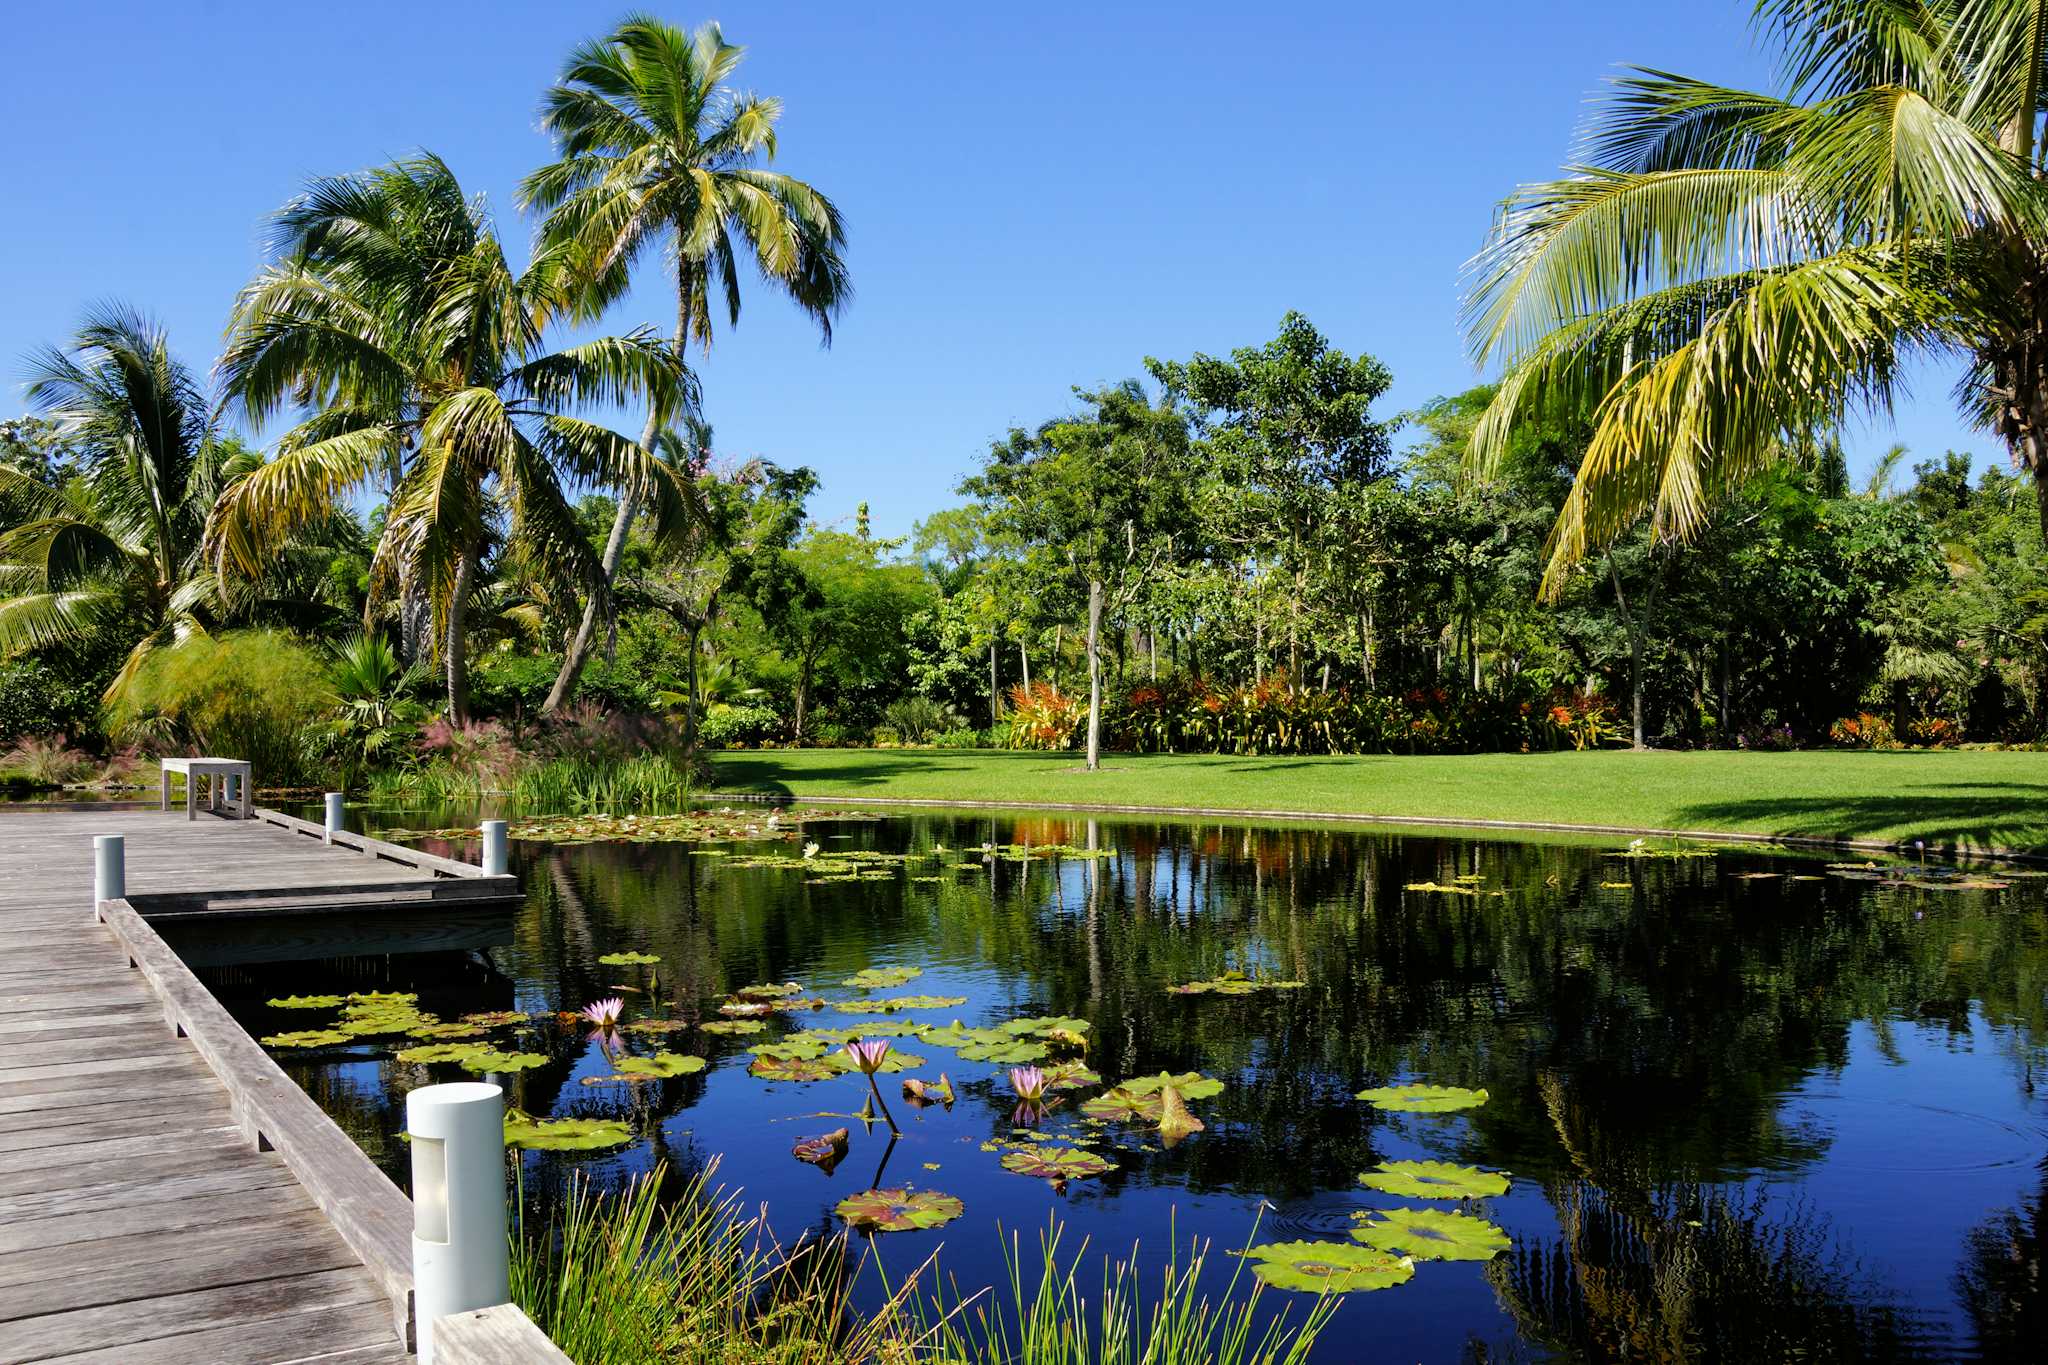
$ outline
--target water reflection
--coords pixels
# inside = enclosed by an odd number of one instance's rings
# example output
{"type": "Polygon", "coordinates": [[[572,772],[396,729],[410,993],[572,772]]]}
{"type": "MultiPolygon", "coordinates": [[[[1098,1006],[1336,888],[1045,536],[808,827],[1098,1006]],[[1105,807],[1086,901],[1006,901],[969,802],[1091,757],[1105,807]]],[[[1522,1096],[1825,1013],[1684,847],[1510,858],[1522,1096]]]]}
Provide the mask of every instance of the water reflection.
{"type": "MultiPolygon", "coordinates": [[[[2040,1256],[2048,1107],[2038,1093],[2048,1008],[2048,928],[2038,881],[1999,891],[1938,892],[1830,877],[1818,860],[1736,850],[1705,858],[1616,858],[1614,848],[1249,824],[919,816],[818,825],[806,837],[897,853],[1011,843],[1114,849],[1109,858],[990,863],[942,881],[809,884],[799,872],[736,869],[675,844],[518,845],[529,902],[494,939],[267,966],[248,956],[208,973],[230,1007],[267,1033],[279,1026],[261,1000],[292,991],[409,989],[443,1018],[479,1009],[568,1010],[622,992],[636,1017],[714,1018],[718,998],[746,985],[795,979],[832,996],[854,970],[893,963],[926,968],[915,989],[970,998],[927,1022],[1073,1014],[1092,1021],[1090,1063],[1108,1078],[1200,1069],[1228,1085],[1198,1110],[1208,1129],[1170,1150],[1119,1154],[1117,1171],[1054,1196],[977,1149],[1009,1129],[1015,1098],[990,1067],[928,1052],[960,1092],[957,1105],[899,1112],[905,1139],[854,1129],[852,1153],[834,1170],[792,1160],[790,1146],[860,1104],[861,1079],[784,1087],[744,1075],[748,1037],[688,1034],[682,1047],[713,1062],[704,1073],[627,1086],[582,1084],[609,1069],[581,1028],[547,1026],[520,1043],[550,1061],[507,1082],[529,1113],[624,1118],[646,1137],[618,1154],[528,1154],[526,1197],[544,1203],[574,1168],[608,1180],[665,1159],[677,1181],[715,1156],[788,1236],[829,1225],[827,1210],[882,1163],[967,1199],[969,1215],[945,1231],[946,1264],[964,1285],[1002,1279],[992,1226],[1031,1229],[1053,1209],[1110,1249],[1192,1232],[1238,1246],[1267,1200],[1265,1237],[1342,1236],[1351,1210],[1396,1202],[1358,1190],[1355,1175],[1382,1160],[1431,1156],[1512,1171],[1517,1185],[1486,1208],[1516,1244],[1491,1266],[1430,1266],[1409,1285],[1347,1303],[1342,1339],[1366,1331],[1388,1358],[1786,1359],[2038,1358],[2042,1332],[2040,1256]],[[1409,1079],[1488,1088],[1490,1103],[1456,1118],[1383,1114],[1352,1099],[1357,1089],[1409,1079]],[[1306,989],[1244,997],[1176,997],[1164,987],[1232,969],[1306,980],[1306,989]],[[661,956],[649,978],[595,959],[628,947],[661,956]]],[[[291,1063],[302,1082],[387,1169],[402,1176],[402,1091],[444,1075],[369,1050],[291,1063]]],[[[892,1265],[920,1262],[937,1238],[908,1234],[876,1244],[892,1265]]]]}

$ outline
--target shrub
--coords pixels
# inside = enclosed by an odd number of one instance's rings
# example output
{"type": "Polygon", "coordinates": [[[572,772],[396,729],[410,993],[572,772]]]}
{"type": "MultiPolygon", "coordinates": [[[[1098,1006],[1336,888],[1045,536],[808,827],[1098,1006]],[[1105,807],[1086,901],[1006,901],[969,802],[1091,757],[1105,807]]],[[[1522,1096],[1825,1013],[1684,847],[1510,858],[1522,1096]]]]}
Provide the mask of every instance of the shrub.
{"type": "Polygon", "coordinates": [[[101,704],[96,687],[63,681],[46,663],[34,658],[0,662],[0,738],[84,734],[96,724],[101,704]]]}
{"type": "Polygon", "coordinates": [[[781,718],[772,708],[764,705],[719,703],[711,706],[699,724],[699,737],[704,744],[715,746],[742,744],[757,744],[773,738],[781,728],[781,718]]]}
{"type": "Polygon", "coordinates": [[[198,636],[150,653],[107,710],[110,728],[117,737],[155,750],[182,749],[249,760],[259,781],[269,785],[298,785],[318,779],[312,749],[335,704],[323,661],[311,650],[279,631],[250,630],[213,637],[198,636]]]}
{"type": "Polygon", "coordinates": [[[60,787],[83,779],[97,766],[91,756],[70,746],[62,733],[47,737],[28,736],[19,740],[4,753],[0,753],[0,772],[37,787],[60,787]]]}
{"type": "Polygon", "coordinates": [[[506,726],[498,721],[473,721],[457,726],[443,716],[432,720],[421,733],[420,750],[427,758],[463,775],[480,790],[502,790],[521,766],[523,759],[506,726]]]}
{"type": "Polygon", "coordinates": [[[666,753],[680,748],[680,737],[667,721],[643,711],[606,708],[595,702],[585,701],[563,709],[551,717],[540,742],[551,757],[591,763],[622,762],[654,753],[666,753]]]}
{"type": "Polygon", "coordinates": [[[1830,738],[1834,743],[1847,747],[1869,749],[1887,749],[1899,747],[1891,723],[1882,716],[1869,712],[1863,712],[1856,716],[1839,719],[1830,727],[1830,738]]]}
{"type": "Polygon", "coordinates": [[[1927,747],[1946,748],[1959,746],[1963,740],[1963,728],[1954,720],[1942,717],[1928,717],[1914,720],[1909,724],[1908,737],[1912,744],[1927,747]]]}
{"type": "Polygon", "coordinates": [[[1010,747],[1019,749],[1060,750],[1074,747],[1086,720],[1087,706],[1084,700],[1069,696],[1046,681],[1011,687],[1009,695],[1011,706],[1008,741],[1010,747]]]}
{"type": "Polygon", "coordinates": [[[958,724],[960,720],[952,710],[939,702],[925,696],[911,695],[900,698],[885,709],[884,716],[887,725],[896,731],[902,742],[913,744],[925,743],[942,730],[958,724]]]}
{"type": "Polygon", "coordinates": [[[933,735],[931,742],[934,747],[945,749],[975,749],[995,747],[1000,741],[1002,732],[962,726],[933,735]]]}

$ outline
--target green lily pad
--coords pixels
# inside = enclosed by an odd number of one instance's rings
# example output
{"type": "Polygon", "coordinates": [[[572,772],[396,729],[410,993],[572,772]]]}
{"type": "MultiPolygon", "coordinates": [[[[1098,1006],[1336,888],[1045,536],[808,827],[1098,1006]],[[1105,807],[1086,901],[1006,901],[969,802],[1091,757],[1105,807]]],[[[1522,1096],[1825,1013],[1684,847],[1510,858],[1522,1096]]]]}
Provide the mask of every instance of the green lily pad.
{"type": "MultiPolygon", "coordinates": [[[[644,1035],[667,1034],[679,1031],[688,1026],[681,1021],[670,1019],[647,1019],[619,1025],[620,1032],[644,1035]]],[[[757,1029],[764,1026],[757,1023],[753,1026],[757,1029]]]]}
{"type": "Polygon", "coordinates": [[[624,951],[601,955],[597,959],[598,963],[611,966],[626,965],[646,965],[660,962],[661,958],[657,955],[634,951],[624,951]]]}
{"type": "Polygon", "coordinates": [[[438,1063],[461,1062],[474,1055],[494,1051],[486,1046],[473,1043],[432,1043],[400,1050],[396,1055],[398,1061],[412,1063],[438,1063]]]}
{"type": "Polygon", "coordinates": [[[923,969],[911,967],[866,968],[840,983],[845,987],[859,989],[891,988],[903,985],[923,974],[923,969]]]}
{"type": "Polygon", "coordinates": [[[741,1035],[758,1033],[765,1030],[766,1024],[757,1020],[713,1020],[701,1023],[697,1026],[701,1032],[716,1035],[741,1035]]]}
{"type": "Polygon", "coordinates": [[[766,1081],[804,1082],[828,1079],[841,1075],[841,1069],[828,1062],[811,1058],[785,1058],[769,1056],[756,1056],[748,1068],[749,1074],[766,1081]]]}
{"type": "Polygon", "coordinates": [[[1458,1111],[1483,1105],[1489,1097],[1487,1090],[1423,1084],[1410,1084],[1399,1086],[1374,1088],[1359,1092],[1355,1098],[1369,1102],[1376,1108],[1387,1111],[1432,1113],[1458,1111]]]}
{"type": "Polygon", "coordinates": [[[1123,1082],[1121,1088],[1135,1095],[1154,1095],[1163,1087],[1170,1084],[1186,1100],[1204,1099],[1220,1094],[1226,1088],[1222,1081],[1196,1072],[1182,1073],[1178,1075],[1163,1072],[1155,1076],[1137,1078],[1123,1082]]]}
{"type": "Polygon", "coordinates": [[[474,1013],[462,1016],[460,1022],[487,1028],[496,1028],[526,1022],[531,1016],[525,1012],[517,1011],[490,1011],[474,1013]]]}
{"type": "Polygon", "coordinates": [[[1124,1122],[1150,1121],[1157,1122],[1161,1115],[1163,1104],[1158,1094],[1143,1095],[1135,1094],[1126,1087],[1118,1086],[1083,1102],[1080,1107],[1083,1114],[1094,1119],[1124,1122]]]}
{"type": "Polygon", "coordinates": [[[624,1145],[633,1139],[633,1132],[625,1123],[612,1120],[567,1118],[554,1120],[536,1119],[515,1110],[507,1114],[505,1121],[505,1142],[508,1147],[542,1150],[593,1150],[624,1145]]]}
{"type": "Polygon", "coordinates": [[[1100,1085],[1102,1078],[1099,1073],[1078,1062],[1064,1062],[1051,1065],[1043,1069],[1046,1090],[1068,1090],[1100,1085]]]}
{"type": "Polygon", "coordinates": [[[1114,1169],[1114,1163],[1093,1153],[1070,1147],[1035,1145],[1006,1152],[1001,1159],[1002,1168],[1024,1175],[1058,1181],[1096,1176],[1114,1169]]]}
{"type": "Polygon", "coordinates": [[[353,1035],[348,1032],[336,1029],[290,1031],[266,1036],[260,1040],[267,1046],[281,1048],[309,1048],[347,1042],[351,1041],[353,1035]]]}
{"type": "Polygon", "coordinates": [[[1208,995],[1241,996],[1263,991],[1302,989],[1308,983],[1298,980],[1284,980],[1246,976],[1242,971],[1225,971],[1215,978],[1168,987],[1172,993],[1187,995],[1208,995]]]}
{"type": "Polygon", "coordinates": [[[1501,1228],[1483,1219],[1464,1214],[1425,1209],[1406,1208],[1356,1215],[1362,1219],[1371,1218],[1352,1230],[1351,1236],[1367,1246],[1420,1260],[1488,1260],[1511,1246],[1510,1239],[1501,1228]]]}
{"type": "Polygon", "coordinates": [[[1075,1017],[1047,1016],[1015,1019],[996,1026],[1000,1032],[1014,1036],[1033,1036],[1044,1038],[1059,1034],[1085,1034],[1092,1026],[1089,1021],[1075,1017]]]}
{"type": "Polygon", "coordinates": [[[500,1073],[534,1068],[545,1064],[549,1060],[544,1054],[526,1053],[506,1053],[488,1049],[480,1049],[458,1060],[465,1070],[478,1073],[500,1073]]]}
{"type": "Polygon", "coordinates": [[[432,1022],[420,1024],[406,1031],[409,1037],[428,1039],[474,1038],[485,1034],[490,1030],[479,1024],[432,1022]]]}
{"type": "Polygon", "coordinates": [[[858,1014],[893,1013],[901,1010],[951,1008],[966,1004],[967,997],[912,995],[868,1000],[827,1002],[827,1008],[843,1013],[858,1014]]]}
{"type": "Polygon", "coordinates": [[[1358,1176],[1361,1185],[1402,1197],[1450,1199],[1483,1198],[1505,1193],[1511,1184],[1507,1175],[1440,1161],[1424,1160],[1382,1162],[1376,1171],[1358,1176]]]}
{"type": "MultiPolygon", "coordinates": [[[[876,1068],[879,1074],[893,1074],[917,1069],[925,1066],[925,1058],[892,1049],[876,1068]]],[[[852,1056],[840,1049],[826,1055],[822,1060],[842,1073],[859,1070],[852,1056]]]]}
{"type": "Polygon", "coordinates": [[[335,995],[295,995],[287,997],[270,999],[266,1003],[271,1007],[289,1009],[316,1009],[340,1007],[343,1003],[343,997],[335,995]]]}
{"type": "Polygon", "coordinates": [[[810,1034],[800,1034],[780,1040],[761,1043],[750,1047],[746,1050],[757,1057],[788,1061],[797,1060],[814,1060],[823,1057],[829,1049],[826,1042],[810,1034]]]}
{"type": "Polygon", "coordinates": [[[1264,1283],[1275,1288],[1318,1293],[1343,1293],[1378,1290],[1404,1283],[1413,1276],[1413,1261],[1364,1246],[1338,1242],[1301,1241],[1254,1246],[1241,1254],[1254,1260],[1253,1273],[1264,1283]]]}
{"type": "Polygon", "coordinates": [[[869,1232],[893,1232],[936,1228],[952,1221],[964,1213],[964,1203],[959,1198],[934,1191],[913,1191],[905,1187],[870,1190],[849,1196],[836,1205],[835,1212],[853,1227],[869,1232]]]}
{"type": "Polygon", "coordinates": [[[1042,1060],[1050,1054],[1045,1045],[1034,1041],[1006,1039],[1000,1042],[963,1044],[958,1049],[958,1056],[963,1060],[995,1063],[1001,1065],[1018,1065],[1042,1060]]]}
{"type": "Polygon", "coordinates": [[[803,990],[802,984],[794,982],[751,985],[732,992],[736,998],[751,1000],[771,1000],[799,996],[803,990]]]}
{"type": "Polygon", "coordinates": [[[614,1063],[614,1070],[623,1075],[671,1078],[694,1074],[705,1069],[707,1060],[698,1056],[660,1052],[651,1057],[624,1057],[614,1063]]]}

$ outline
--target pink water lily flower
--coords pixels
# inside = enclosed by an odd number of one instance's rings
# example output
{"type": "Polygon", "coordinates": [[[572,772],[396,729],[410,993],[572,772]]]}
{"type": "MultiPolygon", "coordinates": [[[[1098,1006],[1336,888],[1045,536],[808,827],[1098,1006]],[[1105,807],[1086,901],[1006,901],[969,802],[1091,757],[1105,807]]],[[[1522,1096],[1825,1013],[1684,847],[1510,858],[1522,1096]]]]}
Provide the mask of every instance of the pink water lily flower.
{"type": "Polygon", "coordinates": [[[1034,1104],[1043,1099],[1048,1082],[1043,1071],[1038,1066],[1020,1066],[1010,1069],[1009,1076],[1011,1086],[1019,1098],[1027,1103],[1034,1104]]]}
{"type": "Polygon", "coordinates": [[[584,1007],[581,1013],[583,1018],[599,1029],[608,1030],[617,1028],[624,1006],[623,998],[614,996],[598,1000],[584,1007]]]}
{"type": "Polygon", "coordinates": [[[890,1043],[885,1039],[857,1040],[846,1042],[845,1050],[858,1070],[863,1074],[871,1077],[879,1071],[891,1051],[890,1043]]]}

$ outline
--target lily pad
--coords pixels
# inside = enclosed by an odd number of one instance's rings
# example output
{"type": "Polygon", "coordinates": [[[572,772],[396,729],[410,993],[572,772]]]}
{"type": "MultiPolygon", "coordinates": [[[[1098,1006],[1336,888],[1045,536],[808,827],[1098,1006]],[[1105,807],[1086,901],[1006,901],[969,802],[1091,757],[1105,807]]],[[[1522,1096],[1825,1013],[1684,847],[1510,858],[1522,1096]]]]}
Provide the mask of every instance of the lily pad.
{"type": "Polygon", "coordinates": [[[514,1110],[505,1118],[505,1142],[508,1147],[539,1150],[593,1150],[621,1146],[633,1140],[632,1130],[625,1123],[613,1120],[568,1118],[551,1120],[534,1118],[514,1110]]]}
{"type": "Polygon", "coordinates": [[[1005,1039],[997,1042],[963,1044],[958,1049],[958,1056],[965,1061],[989,1062],[1001,1065],[1015,1065],[1039,1061],[1049,1056],[1049,1050],[1044,1044],[1033,1041],[1005,1039]]]}
{"type": "Polygon", "coordinates": [[[848,1151],[849,1129],[842,1127],[825,1134],[801,1139],[793,1145],[793,1154],[798,1160],[821,1167],[829,1173],[848,1151]]]}
{"type": "Polygon", "coordinates": [[[712,1020],[698,1024],[699,1030],[707,1034],[720,1035],[739,1035],[759,1033],[765,1030],[766,1024],[757,1020],[712,1020]]]}
{"type": "Polygon", "coordinates": [[[804,1082],[828,1079],[841,1075],[841,1069],[825,1061],[809,1058],[785,1058],[757,1055],[748,1068],[749,1074],[757,1078],[771,1081],[804,1082]]]}
{"type": "Polygon", "coordinates": [[[1196,1072],[1182,1073],[1178,1075],[1163,1072],[1155,1076],[1137,1078],[1123,1082],[1121,1088],[1135,1095],[1155,1094],[1169,1084],[1186,1100],[1204,1099],[1220,1094],[1226,1088],[1222,1081],[1196,1072]]]}
{"type": "Polygon", "coordinates": [[[351,1033],[336,1029],[291,1031],[265,1036],[261,1040],[266,1046],[282,1048],[309,1048],[348,1042],[353,1038],[351,1033]]]}
{"type": "Polygon", "coordinates": [[[800,983],[792,982],[751,985],[732,992],[736,998],[752,1000],[776,1000],[801,995],[803,988],[800,983]]]}
{"type": "Polygon", "coordinates": [[[934,1191],[913,1191],[906,1187],[870,1190],[849,1196],[838,1203],[834,1211],[856,1229],[873,1232],[894,1232],[936,1228],[952,1221],[964,1213],[964,1203],[959,1198],[934,1191]]]}
{"type": "Polygon", "coordinates": [[[1000,1032],[1015,1036],[1033,1036],[1045,1038],[1061,1034],[1085,1034],[1092,1026],[1089,1021],[1077,1017],[1059,1016],[1043,1016],[1010,1020],[996,1027],[1000,1032]]]}
{"type": "Polygon", "coordinates": [[[659,955],[645,953],[637,951],[624,951],[601,955],[597,959],[598,963],[609,966],[628,965],[644,965],[658,963],[662,960],[659,955]]]}
{"type": "Polygon", "coordinates": [[[1101,1084],[1102,1078],[1099,1073],[1078,1062],[1064,1062],[1053,1064],[1043,1069],[1044,1082],[1047,1090],[1063,1090],[1084,1088],[1101,1084]]]}
{"type": "MultiPolygon", "coordinates": [[[[881,1074],[892,1074],[917,1069],[925,1065],[925,1058],[892,1049],[874,1069],[881,1074]]],[[[823,1059],[825,1063],[842,1072],[851,1072],[858,1069],[854,1059],[842,1050],[827,1054],[823,1059]]]]}
{"type": "Polygon", "coordinates": [[[1374,1088],[1359,1092],[1355,1098],[1369,1102],[1376,1108],[1387,1111],[1432,1113],[1457,1111],[1482,1106],[1489,1097],[1487,1090],[1424,1084],[1410,1084],[1398,1086],[1374,1088]]]}
{"type": "Polygon", "coordinates": [[[489,1030],[481,1025],[456,1022],[432,1022],[420,1024],[406,1031],[409,1037],[427,1039],[473,1038],[486,1034],[489,1030]]]}
{"type": "Polygon", "coordinates": [[[496,1028],[525,1022],[532,1016],[522,1011],[489,1011],[469,1014],[462,1016],[460,1022],[490,1028],[496,1028]]]}
{"type": "Polygon", "coordinates": [[[1301,1241],[1253,1246],[1241,1254],[1254,1260],[1253,1272],[1263,1283],[1276,1288],[1318,1293],[1345,1293],[1385,1289],[1405,1282],[1413,1276],[1413,1260],[1367,1247],[1341,1242],[1301,1241]]]}
{"type": "MultiPolygon", "coordinates": [[[[618,1031],[629,1033],[645,1035],[674,1033],[688,1026],[681,1021],[670,1019],[646,1019],[620,1025],[618,1031]]],[[[765,1026],[756,1023],[753,1027],[758,1029],[765,1026]]]]}
{"type": "Polygon", "coordinates": [[[494,1051],[486,1046],[473,1043],[432,1043],[400,1050],[396,1055],[398,1061],[412,1063],[440,1063],[461,1062],[477,1053],[494,1051]]]}
{"type": "Polygon", "coordinates": [[[845,987],[859,989],[891,988],[903,985],[923,974],[923,969],[912,967],[866,968],[840,983],[845,987]]]}
{"type": "Polygon", "coordinates": [[[799,1034],[785,1039],[752,1045],[746,1050],[757,1057],[788,1061],[799,1060],[815,1060],[823,1057],[829,1049],[827,1043],[809,1034],[799,1034]]]}
{"type": "Polygon", "coordinates": [[[343,997],[335,995],[295,995],[286,997],[269,999],[266,1003],[273,1008],[296,1009],[316,1009],[340,1007],[343,1003],[343,997]]]}
{"type": "Polygon", "coordinates": [[[1096,1176],[1114,1169],[1114,1163],[1093,1153],[1070,1147],[1036,1145],[1006,1152],[1000,1161],[1004,1169],[1029,1176],[1059,1181],[1096,1176]]]}
{"type": "Polygon", "coordinates": [[[1511,1246],[1510,1239],[1501,1228],[1483,1219],[1464,1214],[1427,1209],[1404,1208],[1358,1215],[1363,1221],[1351,1231],[1353,1238],[1376,1249],[1421,1260],[1488,1260],[1511,1246]]]}
{"type": "Polygon", "coordinates": [[[1453,1199],[1482,1198],[1504,1194],[1511,1183],[1505,1174],[1485,1171],[1475,1167],[1431,1160],[1381,1162],[1376,1171],[1362,1174],[1357,1178],[1364,1186],[1402,1197],[1453,1199]]]}
{"type": "Polygon", "coordinates": [[[1305,981],[1250,977],[1240,971],[1225,971],[1214,978],[1169,987],[1172,993],[1187,995],[1211,995],[1240,996],[1253,994],[1261,991],[1301,989],[1307,985],[1305,981]]]}
{"type": "Polygon", "coordinates": [[[662,1052],[650,1057],[623,1057],[614,1063],[614,1071],[626,1075],[671,1078],[694,1074],[705,1069],[707,1060],[697,1056],[662,1052]]]}
{"type": "Polygon", "coordinates": [[[843,1013],[858,1014],[893,1013],[901,1010],[954,1008],[966,1003],[967,997],[913,995],[867,1000],[827,1002],[827,1008],[843,1013]]]}
{"type": "Polygon", "coordinates": [[[936,1083],[928,1082],[915,1078],[904,1079],[902,1088],[905,1099],[915,1105],[922,1107],[936,1102],[949,1108],[955,1101],[955,1095],[948,1076],[943,1074],[936,1083]]]}
{"type": "Polygon", "coordinates": [[[528,1053],[506,1053],[488,1049],[480,1049],[458,1060],[465,1070],[478,1073],[499,1073],[530,1069],[544,1065],[549,1060],[544,1054],[528,1053]]]}

